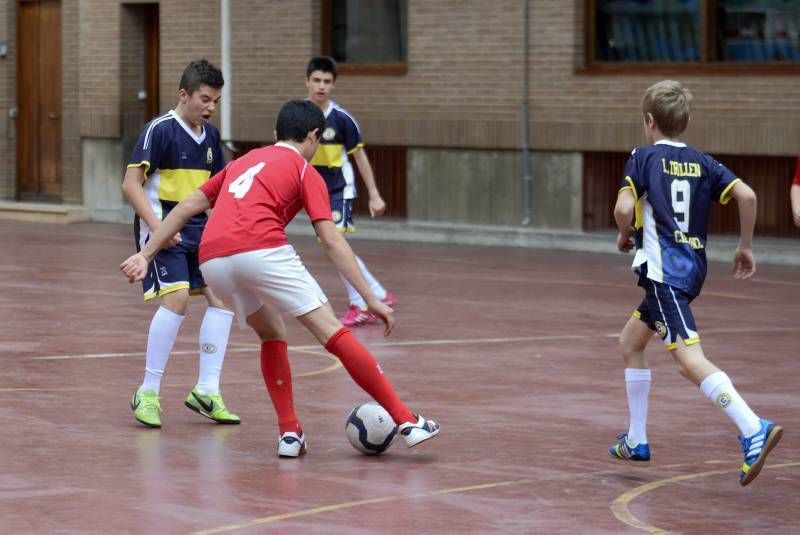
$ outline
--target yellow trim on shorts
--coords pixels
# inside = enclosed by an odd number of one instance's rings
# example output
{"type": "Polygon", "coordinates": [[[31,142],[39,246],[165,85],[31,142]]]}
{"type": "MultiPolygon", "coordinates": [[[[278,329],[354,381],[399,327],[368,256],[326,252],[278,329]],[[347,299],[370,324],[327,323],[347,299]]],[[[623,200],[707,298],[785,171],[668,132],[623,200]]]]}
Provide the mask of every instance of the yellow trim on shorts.
{"type": "MultiPolygon", "coordinates": [[[[160,297],[170,293],[184,289],[190,289],[190,283],[185,281],[179,282],[173,284],[167,288],[161,289],[157,292],[149,292],[145,293],[144,300],[148,301],[156,297],[160,297]]],[[[191,293],[190,290],[190,295],[197,295],[191,293]]]]}
{"type": "Polygon", "coordinates": [[[698,336],[696,337],[695,337],[684,340],[684,345],[688,346],[696,344],[700,342],[700,337],[698,336]]]}
{"type": "Polygon", "coordinates": [[[638,310],[634,310],[633,314],[632,312],[632,317],[637,319],[641,319],[641,312],[638,310]]]}
{"type": "Polygon", "coordinates": [[[677,349],[678,344],[676,343],[678,342],[673,342],[675,343],[665,344],[665,347],[666,349],[671,351],[677,349]]]}
{"type": "Polygon", "coordinates": [[[740,178],[737,178],[729,184],[725,189],[720,196],[720,204],[724,205],[728,203],[732,197],[731,197],[730,193],[733,187],[738,183],[743,182],[740,178]]]}

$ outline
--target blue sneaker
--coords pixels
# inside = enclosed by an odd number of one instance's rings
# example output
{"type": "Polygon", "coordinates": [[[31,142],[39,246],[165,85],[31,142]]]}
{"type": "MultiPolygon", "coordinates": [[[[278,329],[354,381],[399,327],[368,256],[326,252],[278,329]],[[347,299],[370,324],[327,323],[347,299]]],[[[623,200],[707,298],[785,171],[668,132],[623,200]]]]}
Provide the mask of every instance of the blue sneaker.
{"type": "Polygon", "coordinates": [[[627,461],[638,466],[648,466],[650,462],[650,452],[648,444],[639,444],[634,446],[629,443],[627,437],[627,433],[623,433],[617,436],[619,442],[609,448],[609,453],[613,458],[627,461]]]}
{"type": "Polygon", "coordinates": [[[740,483],[743,487],[754,480],[761,470],[769,453],[778,443],[782,437],[783,432],[782,428],[776,425],[771,421],[764,419],[760,419],[761,427],[759,431],[749,437],[745,438],[741,436],[738,437],[742,445],[744,456],[744,462],[740,474],[740,483]]]}

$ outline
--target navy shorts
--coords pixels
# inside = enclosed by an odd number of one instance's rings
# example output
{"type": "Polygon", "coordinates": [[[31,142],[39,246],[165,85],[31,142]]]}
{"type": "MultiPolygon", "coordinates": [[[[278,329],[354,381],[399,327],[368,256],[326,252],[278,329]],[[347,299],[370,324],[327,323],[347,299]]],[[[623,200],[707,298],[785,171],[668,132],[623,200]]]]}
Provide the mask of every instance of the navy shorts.
{"type": "Polygon", "coordinates": [[[642,277],[639,283],[645,290],[645,298],[633,314],[633,316],[639,319],[660,336],[668,350],[676,349],[678,336],[682,339],[685,345],[690,345],[700,342],[696,327],[694,318],[689,305],[695,297],[677,288],[642,277]]]}
{"type": "Polygon", "coordinates": [[[337,228],[341,232],[355,232],[356,228],[353,222],[352,213],[354,199],[332,198],[330,200],[332,212],[332,218],[337,228]]]}
{"type": "MultiPolygon", "coordinates": [[[[182,289],[188,289],[191,295],[201,294],[206,285],[199,267],[198,248],[204,225],[187,225],[181,231],[181,243],[171,248],[160,250],[148,267],[148,272],[142,282],[145,301],[182,289]]],[[[137,243],[137,250],[141,249],[140,245],[149,240],[149,233],[143,237],[141,229],[135,226],[135,231],[137,243]]]]}

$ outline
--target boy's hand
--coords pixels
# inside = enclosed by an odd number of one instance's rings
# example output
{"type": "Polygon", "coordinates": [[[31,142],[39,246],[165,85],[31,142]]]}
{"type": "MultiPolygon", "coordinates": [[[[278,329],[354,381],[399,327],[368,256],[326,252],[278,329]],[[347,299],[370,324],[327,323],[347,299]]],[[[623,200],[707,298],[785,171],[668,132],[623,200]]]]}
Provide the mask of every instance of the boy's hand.
{"type": "Polygon", "coordinates": [[[370,196],[369,203],[369,209],[371,217],[377,217],[383,215],[386,209],[386,205],[384,201],[380,195],[370,196]]]}
{"type": "Polygon", "coordinates": [[[120,270],[127,276],[130,283],[141,281],[147,273],[149,262],[141,253],[136,253],[124,261],[120,266],[120,270]]]}
{"type": "Polygon", "coordinates": [[[799,227],[800,227],[800,210],[796,210],[798,211],[793,211],[793,216],[794,224],[799,227]]]}
{"type": "Polygon", "coordinates": [[[394,325],[394,310],[376,298],[374,298],[367,301],[367,306],[369,311],[385,323],[384,336],[388,336],[392,332],[394,325]]]}
{"type": "Polygon", "coordinates": [[[628,232],[625,233],[619,232],[617,238],[617,247],[620,252],[628,252],[632,250],[635,246],[635,244],[631,234],[628,232]]]}
{"type": "Polygon", "coordinates": [[[754,257],[751,249],[745,249],[737,248],[734,256],[733,269],[733,276],[737,279],[746,279],[751,277],[756,271],[756,267],[754,257]]]}

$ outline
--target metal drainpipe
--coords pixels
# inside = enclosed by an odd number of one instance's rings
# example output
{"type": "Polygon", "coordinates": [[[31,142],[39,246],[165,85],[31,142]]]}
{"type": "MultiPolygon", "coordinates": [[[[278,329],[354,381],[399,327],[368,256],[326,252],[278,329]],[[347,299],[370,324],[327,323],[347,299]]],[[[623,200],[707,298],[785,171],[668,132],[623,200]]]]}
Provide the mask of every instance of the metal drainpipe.
{"type": "Polygon", "coordinates": [[[230,4],[229,0],[220,0],[221,22],[221,68],[225,82],[221,92],[221,139],[223,143],[230,151],[235,152],[235,147],[233,143],[231,129],[232,101],[231,96],[232,76],[230,46],[230,4]]]}
{"type": "Polygon", "coordinates": [[[525,0],[524,7],[524,81],[522,111],[522,137],[523,181],[524,217],[521,223],[523,225],[530,225],[532,222],[533,211],[532,206],[532,185],[533,180],[530,167],[529,142],[529,106],[528,102],[529,96],[529,42],[530,38],[529,33],[529,20],[530,0],[525,0]]]}

